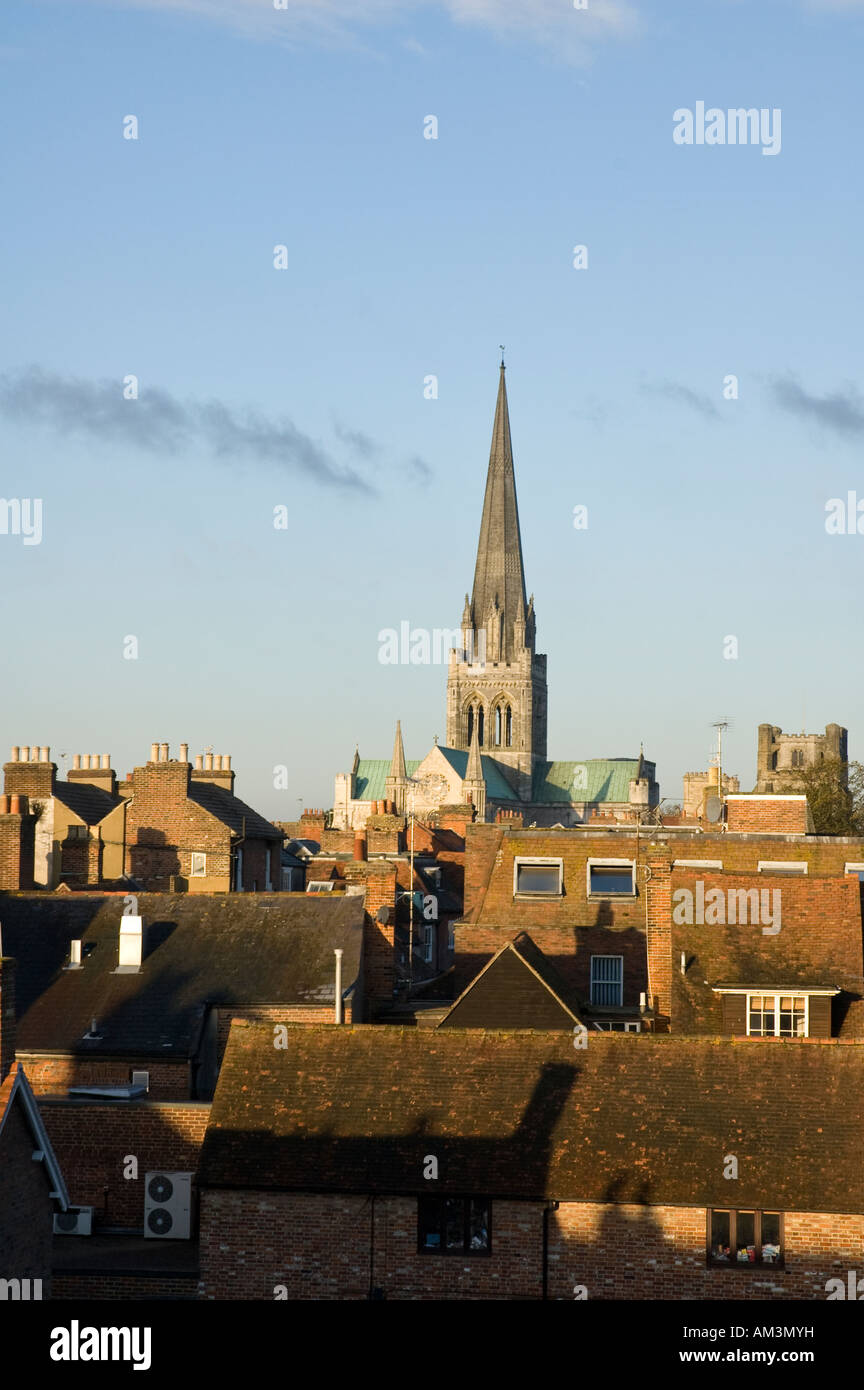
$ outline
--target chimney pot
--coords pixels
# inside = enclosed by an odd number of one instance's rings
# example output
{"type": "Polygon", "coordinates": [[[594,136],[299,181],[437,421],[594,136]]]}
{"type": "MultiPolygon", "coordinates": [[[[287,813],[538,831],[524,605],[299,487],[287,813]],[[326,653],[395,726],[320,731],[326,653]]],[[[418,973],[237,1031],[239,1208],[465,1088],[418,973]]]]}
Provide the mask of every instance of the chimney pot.
{"type": "Polygon", "coordinates": [[[160,762],[166,762],[169,760],[169,745],[166,741],[160,744],[160,762]]]}
{"type": "Polygon", "coordinates": [[[13,762],[18,762],[20,759],[20,746],[13,746],[11,749],[11,755],[10,760],[13,762]]]}
{"type": "Polygon", "coordinates": [[[50,748],[46,746],[42,746],[40,749],[40,762],[48,762],[50,759],[50,748]]]}
{"type": "Polygon", "coordinates": [[[30,750],[29,746],[21,746],[21,756],[20,760],[23,762],[28,762],[30,757],[30,750]]]}
{"type": "Polygon", "coordinates": [[[200,754],[195,756],[195,770],[203,770],[203,755],[200,754]]]}
{"type": "Polygon", "coordinates": [[[104,770],[110,770],[110,754],[101,754],[101,768],[104,770]]]}
{"type": "Polygon", "coordinates": [[[213,770],[214,755],[211,753],[207,753],[205,756],[205,770],[209,771],[213,770]]]}
{"type": "Polygon", "coordinates": [[[10,799],[10,814],[21,814],[21,798],[20,794],[11,794],[10,799]]]}
{"type": "Polygon", "coordinates": [[[367,859],[367,845],[366,836],[361,834],[356,834],[354,841],[354,858],[355,862],[365,862],[367,859]]]}
{"type": "Polygon", "coordinates": [[[216,755],[215,760],[215,770],[222,771],[222,755],[216,755]]]}
{"type": "Polygon", "coordinates": [[[188,743],[181,743],[180,748],[180,760],[184,762],[188,762],[188,743]]]}
{"type": "Polygon", "coordinates": [[[81,754],[73,754],[73,770],[79,770],[81,767],[81,754]]]}
{"type": "Polygon", "coordinates": [[[151,747],[150,762],[157,762],[159,758],[159,744],[154,742],[155,743],[151,743],[151,747]]]}
{"type": "Polygon", "coordinates": [[[10,797],[7,793],[0,795],[0,815],[8,814],[10,810],[10,797]]]}
{"type": "Polygon", "coordinates": [[[74,966],[80,966],[82,955],[82,943],[81,939],[73,939],[70,944],[70,963],[74,966]]]}
{"type": "Polygon", "coordinates": [[[231,755],[224,755],[223,766],[224,770],[229,771],[231,770],[231,755]]]}

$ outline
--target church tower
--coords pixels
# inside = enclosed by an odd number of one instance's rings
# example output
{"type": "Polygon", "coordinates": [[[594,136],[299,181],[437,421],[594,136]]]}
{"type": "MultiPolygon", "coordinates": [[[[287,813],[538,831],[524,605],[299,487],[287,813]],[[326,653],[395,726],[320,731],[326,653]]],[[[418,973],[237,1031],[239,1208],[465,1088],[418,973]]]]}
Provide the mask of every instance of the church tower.
{"type": "Polygon", "coordinates": [[[546,656],[535,653],[535,617],[533,599],[526,596],[504,367],[502,359],[472,596],[466,597],[461,626],[462,644],[450,653],[447,697],[446,742],[451,749],[470,750],[475,740],[482,754],[493,758],[521,801],[531,801],[534,766],[546,760],[547,730],[546,656]]]}

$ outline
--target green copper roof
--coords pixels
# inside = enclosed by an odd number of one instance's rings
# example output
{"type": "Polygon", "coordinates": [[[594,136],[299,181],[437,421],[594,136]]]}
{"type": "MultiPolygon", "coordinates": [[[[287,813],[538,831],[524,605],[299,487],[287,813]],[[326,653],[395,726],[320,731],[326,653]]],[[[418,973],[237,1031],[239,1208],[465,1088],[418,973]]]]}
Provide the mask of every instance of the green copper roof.
{"type": "MultiPolygon", "coordinates": [[[[391,759],[370,760],[360,759],[357,771],[355,787],[355,800],[377,800],[386,798],[386,780],[390,773],[391,759]]],[[[406,760],[407,775],[412,777],[419,764],[419,760],[406,760]]]]}
{"type": "MultiPolygon", "coordinates": [[[[491,756],[481,754],[481,761],[486,787],[487,799],[518,801],[513,788],[496,765],[491,756]]],[[[466,775],[469,753],[464,750],[458,750],[447,747],[440,747],[440,750],[460,778],[464,780],[466,775]]]]}
{"type": "MultiPolygon", "coordinates": [[[[581,762],[563,761],[539,763],[534,771],[533,800],[537,803],[568,803],[573,802],[612,803],[629,801],[629,782],[637,776],[638,759],[592,759],[581,762]]],[[[643,775],[654,777],[654,764],[643,763],[643,775]]]]}

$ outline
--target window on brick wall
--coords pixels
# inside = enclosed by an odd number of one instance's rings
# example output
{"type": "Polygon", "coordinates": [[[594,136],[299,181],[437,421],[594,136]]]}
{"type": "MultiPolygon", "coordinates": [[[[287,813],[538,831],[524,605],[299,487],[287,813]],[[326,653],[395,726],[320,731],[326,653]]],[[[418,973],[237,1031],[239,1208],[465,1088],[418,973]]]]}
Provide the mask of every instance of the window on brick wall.
{"type": "Polygon", "coordinates": [[[844,869],[845,875],[855,875],[860,881],[864,881],[864,863],[857,862],[855,863],[846,863],[844,869]]]}
{"type": "Polygon", "coordinates": [[[468,1197],[423,1197],[418,1199],[418,1251],[430,1255],[488,1256],[491,1252],[491,1204],[487,1199],[468,1197]]]}
{"type": "Polygon", "coordinates": [[[563,891],[563,861],[559,859],[517,859],[514,863],[514,895],[525,895],[549,897],[560,897],[563,891]]]}
{"type": "Polygon", "coordinates": [[[743,1268],[764,1265],[783,1266],[783,1226],[782,1213],[740,1210],[710,1209],[708,1213],[707,1256],[709,1265],[723,1265],[743,1268]]]}
{"type": "Polygon", "coordinates": [[[591,956],[590,1001],[592,1005],[604,1007],[621,1007],[623,997],[623,956],[591,956]]]}
{"type": "Polygon", "coordinates": [[[774,993],[747,994],[747,1036],[766,1037],[808,1037],[808,1000],[806,995],[774,993]]]}
{"type": "Polygon", "coordinates": [[[635,866],[632,860],[601,860],[589,859],[587,866],[587,889],[589,896],[598,897],[621,896],[635,896],[635,866]]]}
{"type": "Polygon", "coordinates": [[[206,853],[200,852],[192,852],[190,857],[191,861],[190,866],[190,877],[206,877],[206,853]]]}
{"type": "Polygon", "coordinates": [[[70,840],[86,840],[89,836],[88,826],[84,825],[69,825],[67,834],[70,840]]]}
{"type": "Polygon", "coordinates": [[[808,865],[806,861],[758,861],[758,872],[763,873],[790,875],[806,875],[808,871],[808,865]]]}

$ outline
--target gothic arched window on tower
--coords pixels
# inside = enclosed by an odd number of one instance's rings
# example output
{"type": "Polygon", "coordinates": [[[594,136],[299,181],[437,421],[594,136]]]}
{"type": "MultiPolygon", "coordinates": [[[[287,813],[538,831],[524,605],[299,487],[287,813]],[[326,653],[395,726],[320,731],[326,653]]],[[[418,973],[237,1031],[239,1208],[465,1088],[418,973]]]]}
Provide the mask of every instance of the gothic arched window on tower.
{"type": "Polygon", "coordinates": [[[478,729],[478,743],[480,747],[484,746],[484,710],[482,705],[479,705],[477,713],[478,729]]]}
{"type": "Polygon", "coordinates": [[[512,714],[511,707],[508,705],[506,709],[505,720],[505,740],[507,748],[512,746],[512,714]]]}
{"type": "Polygon", "coordinates": [[[474,710],[473,705],[469,705],[467,713],[467,744],[470,746],[472,740],[474,721],[474,710]]]}
{"type": "Polygon", "coordinates": [[[499,705],[495,711],[495,746],[501,746],[502,740],[502,710],[499,705]]]}

